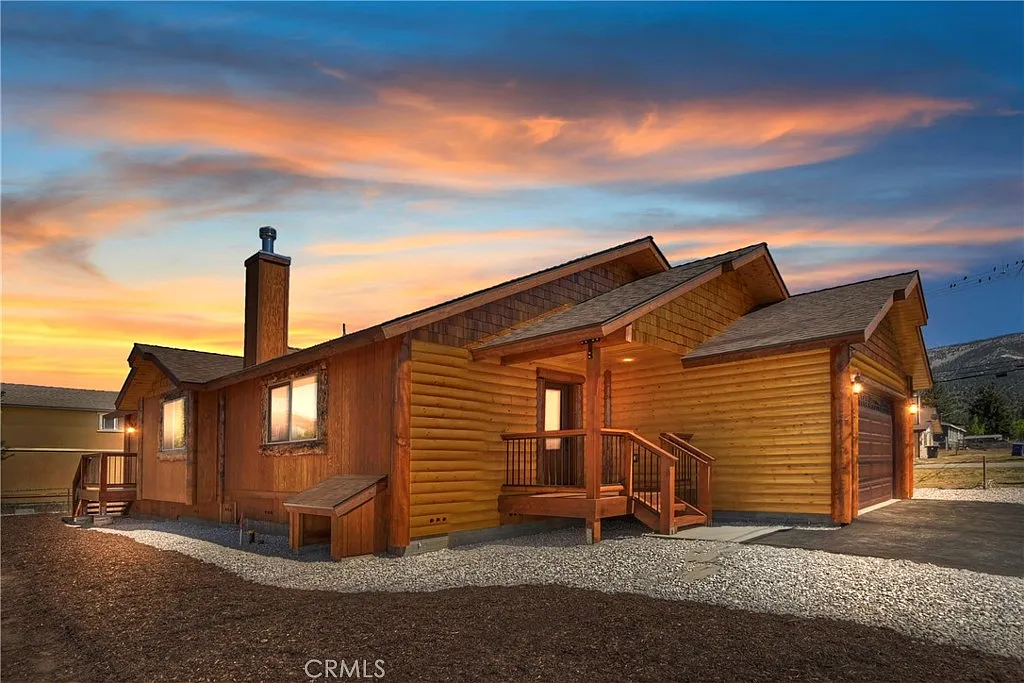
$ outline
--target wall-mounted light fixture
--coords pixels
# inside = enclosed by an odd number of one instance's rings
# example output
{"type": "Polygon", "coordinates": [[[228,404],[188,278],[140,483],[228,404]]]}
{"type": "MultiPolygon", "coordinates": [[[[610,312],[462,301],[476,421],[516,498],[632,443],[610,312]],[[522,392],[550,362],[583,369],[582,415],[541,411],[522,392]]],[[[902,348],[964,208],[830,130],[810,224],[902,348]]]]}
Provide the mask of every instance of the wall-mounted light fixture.
{"type": "Polygon", "coordinates": [[[852,377],[852,392],[855,394],[861,394],[863,390],[863,385],[861,381],[861,377],[858,373],[852,377]]]}
{"type": "Polygon", "coordinates": [[[909,411],[911,415],[917,415],[919,412],[919,407],[916,402],[911,402],[909,406],[909,411]]]}
{"type": "Polygon", "coordinates": [[[625,357],[621,359],[621,362],[626,363],[630,363],[635,362],[636,359],[632,357],[625,357]]]}
{"type": "Polygon", "coordinates": [[[129,434],[134,434],[136,431],[136,427],[130,425],[126,427],[126,432],[129,434]]]}

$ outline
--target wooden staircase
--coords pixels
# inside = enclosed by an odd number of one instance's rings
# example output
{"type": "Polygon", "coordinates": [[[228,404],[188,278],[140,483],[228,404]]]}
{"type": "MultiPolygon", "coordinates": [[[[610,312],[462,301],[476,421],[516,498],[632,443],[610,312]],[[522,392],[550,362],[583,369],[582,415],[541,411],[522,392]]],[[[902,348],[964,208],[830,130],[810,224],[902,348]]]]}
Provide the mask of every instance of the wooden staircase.
{"type": "Polygon", "coordinates": [[[81,457],[72,485],[73,499],[71,512],[73,516],[94,515],[122,516],[127,515],[133,502],[137,496],[137,455],[132,453],[99,452],[86,454],[81,457]]]}

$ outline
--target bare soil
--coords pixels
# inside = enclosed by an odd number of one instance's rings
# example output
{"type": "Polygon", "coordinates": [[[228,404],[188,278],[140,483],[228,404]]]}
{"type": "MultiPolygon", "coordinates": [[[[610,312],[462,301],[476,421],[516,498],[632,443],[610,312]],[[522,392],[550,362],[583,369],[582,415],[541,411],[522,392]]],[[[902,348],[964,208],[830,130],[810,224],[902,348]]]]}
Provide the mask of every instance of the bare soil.
{"type": "MultiPolygon", "coordinates": [[[[157,550],[122,537],[67,528],[54,516],[7,518],[2,525],[2,549],[0,674],[4,681],[308,681],[303,669],[309,659],[368,660],[367,674],[379,673],[372,662],[383,659],[384,680],[411,681],[736,681],[1024,681],[1024,662],[912,639],[893,631],[838,621],[757,614],[698,604],[556,587],[471,588],[412,594],[346,594],[282,589],[249,583],[228,572],[176,553],[157,550]]],[[[309,672],[319,674],[323,666],[314,663],[309,672]]]]}

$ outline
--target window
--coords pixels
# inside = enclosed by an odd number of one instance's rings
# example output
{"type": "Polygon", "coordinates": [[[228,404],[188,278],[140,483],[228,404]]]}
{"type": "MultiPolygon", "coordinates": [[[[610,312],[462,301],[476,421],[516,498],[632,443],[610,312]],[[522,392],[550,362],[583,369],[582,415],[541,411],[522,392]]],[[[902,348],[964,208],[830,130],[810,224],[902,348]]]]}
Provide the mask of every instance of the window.
{"type": "MultiPolygon", "coordinates": [[[[558,388],[545,388],[544,416],[544,431],[557,431],[562,429],[562,389],[558,388]]],[[[549,438],[545,440],[545,448],[549,450],[555,450],[560,448],[561,444],[561,438],[549,438]]]]}
{"type": "Polygon", "coordinates": [[[267,441],[271,443],[294,441],[313,440],[317,438],[317,375],[310,375],[270,387],[269,392],[269,419],[267,441]]]}
{"type": "Polygon", "coordinates": [[[161,451],[167,451],[185,449],[185,400],[183,397],[163,402],[162,407],[162,422],[161,451]]]}
{"type": "Polygon", "coordinates": [[[121,417],[111,415],[99,414],[99,431],[118,432],[122,431],[121,417]]]}

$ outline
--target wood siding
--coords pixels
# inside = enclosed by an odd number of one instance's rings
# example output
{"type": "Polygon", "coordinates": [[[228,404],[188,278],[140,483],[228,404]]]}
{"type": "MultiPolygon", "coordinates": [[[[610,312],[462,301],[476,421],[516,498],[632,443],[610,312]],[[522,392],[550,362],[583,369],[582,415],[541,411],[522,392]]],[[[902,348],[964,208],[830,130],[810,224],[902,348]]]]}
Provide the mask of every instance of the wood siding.
{"type": "Polygon", "coordinates": [[[549,313],[581,302],[609,291],[639,278],[634,268],[622,262],[615,262],[600,266],[596,266],[551,282],[473,309],[418,329],[413,332],[413,339],[451,346],[462,347],[492,337],[549,313]]]}
{"type": "Polygon", "coordinates": [[[612,410],[615,427],[637,430],[652,441],[663,431],[693,433],[693,444],[716,459],[713,469],[713,497],[716,509],[750,511],[830,514],[831,456],[831,404],[829,351],[819,350],[682,370],[677,358],[666,355],[661,363],[612,372],[612,410]]]}
{"type": "Polygon", "coordinates": [[[752,310],[758,304],[744,284],[741,274],[730,271],[641,317],[633,323],[632,332],[634,342],[653,346],[683,356],[702,342],[719,333],[740,317],[752,310]]]}
{"type": "Polygon", "coordinates": [[[498,498],[504,480],[505,448],[500,436],[504,432],[531,432],[536,426],[536,373],[532,369],[503,366],[492,362],[473,362],[468,350],[413,340],[411,368],[412,380],[411,405],[411,533],[412,538],[499,525],[498,498]]]}
{"type": "Polygon", "coordinates": [[[325,446],[319,453],[300,455],[269,455],[261,452],[264,431],[262,423],[261,404],[266,382],[257,378],[226,388],[225,443],[225,497],[237,504],[237,512],[249,518],[282,523],[287,522],[288,516],[282,504],[284,500],[334,474],[385,474],[389,472],[392,443],[392,379],[394,371],[394,357],[401,340],[392,340],[330,357],[327,361],[327,428],[325,446]]]}

